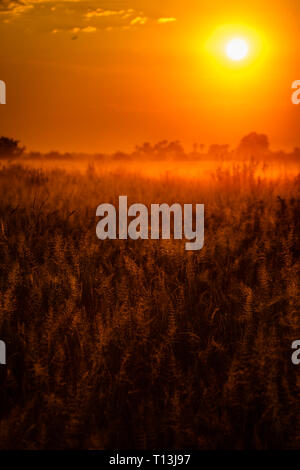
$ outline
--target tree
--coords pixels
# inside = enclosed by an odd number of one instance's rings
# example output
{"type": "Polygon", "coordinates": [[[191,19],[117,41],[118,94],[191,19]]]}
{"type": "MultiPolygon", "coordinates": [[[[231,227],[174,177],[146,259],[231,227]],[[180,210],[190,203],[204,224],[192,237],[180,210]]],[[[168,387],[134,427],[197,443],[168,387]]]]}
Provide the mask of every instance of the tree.
{"type": "Polygon", "coordinates": [[[214,144],[210,145],[208,153],[210,157],[211,157],[216,160],[220,160],[225,159],[228,157],[229,149],[229,145],[225,144],[222,145],[218,144],[214,144]]]}
{"type": "Polygon", "coordinates": [[[264,134],[257,134],[255,131],[243,137],[237,149],[238,154],[242,156],[249,157],[253,157],[265,155],[269,152],[269,142],[268,137],[264,134]]]}
{"type": "Polygon", "coordinates": [[[141,146],[136,146],[135,150],[134,155],[140,158],[154,160],[172,160],[181,159],[185,158],[184,150],[182,146],[179,141],[170,141],[164,140],[152,145],[148,142],[143,143],[141,146]]]}
{"type": "Polygon", "coordinates": [[[1,138],[0,136],[0,158],[14,158],[18,157],[24,152],[25,148],[26,147],[20,147],[19,145],[19,141],[14,139],[2,136],[1,138]]]}

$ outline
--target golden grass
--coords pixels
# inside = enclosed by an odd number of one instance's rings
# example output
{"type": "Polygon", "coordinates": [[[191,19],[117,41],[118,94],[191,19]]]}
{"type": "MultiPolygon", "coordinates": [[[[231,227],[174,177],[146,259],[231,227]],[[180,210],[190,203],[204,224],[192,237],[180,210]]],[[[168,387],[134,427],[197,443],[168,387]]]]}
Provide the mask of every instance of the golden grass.
{"type": "Polygon", "coordinates": [[[67,172],[54,168],[41,170],[12,165],[0,170],[0,338],[7,342],[8,365],[0,369],[0,445],[2,449],[20,448],[33,449],[194,448],[198,449],[245,448],[300,448],[299,396],[300,386],[298,369],[291,362],[291,342],[300,338],[299,305],[299,239],[300,177],[258,178],[252,166],[215,171],[213,179],[187,179],[168,175],[155,178],[123,171],[96,171],[91,165],[86,173],[67,172]],[[96,207],[103,202],[117,203],[118,195],[128,194],[128,202],[205,203],[205,246],[200,252],[186,252],[181,241],[101,241],[96,238],[96,207]]]}

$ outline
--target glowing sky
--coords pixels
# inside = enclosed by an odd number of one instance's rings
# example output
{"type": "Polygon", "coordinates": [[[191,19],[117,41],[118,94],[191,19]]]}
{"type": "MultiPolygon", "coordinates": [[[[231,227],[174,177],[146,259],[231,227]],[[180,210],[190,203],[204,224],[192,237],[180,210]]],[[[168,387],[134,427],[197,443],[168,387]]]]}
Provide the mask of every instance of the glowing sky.
{"type": "Polygon", "coordinates": [[[0,78],[7,83],[7,104],[0,107],[1,134],[20,139],[29,149],[45,151],[53,149],[64,151],[111,151],[119,149],[127,150],[144,141],[152,142],[164,139],[180,139],[188,148],[194,143],[227,143],[235,145],[242,136],[251,131],[268,133],[274,148],[291,148],[295,145],[300,146],[300,107],[291,104],[291,83],[300,77],[300,55],[296,47],[300,39],[298,2],[273,0],[244,2],[236,1],[203,1],[110,0],[106,1],[72,0],[0,0],[0,78]],[[225,52],[226,42],[236,37],[243,37],[249,44],[249,53],[243,61],[230,61],[225,52]]]}

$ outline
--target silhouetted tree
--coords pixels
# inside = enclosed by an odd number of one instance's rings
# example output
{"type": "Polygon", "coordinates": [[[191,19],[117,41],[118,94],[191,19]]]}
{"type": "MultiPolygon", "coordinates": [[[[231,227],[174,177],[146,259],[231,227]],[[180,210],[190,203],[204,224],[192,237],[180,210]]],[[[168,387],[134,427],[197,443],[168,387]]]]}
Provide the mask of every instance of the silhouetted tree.
{"type": "Polygon", "coordinates": [[[163,160],[172,159],[178,159],[185,158],[185,153],[183,147],[179,141],[170,141],[164,140],[152,145],[147,142],[144,143],[140,146],[136,146],[135,150],[134,155],[144,159],[163,160]]]}
{"type": "Polygon", "coordinates": [[[138,145],[135,147],[134,156],[142,157],[143,158],[147,158],[151,157],[153,153],[153,149],[152,145],[148,142],[144,142],[142,145],[138,145]]]}
{"type": "Polygon", "coordinates": [[[264,134],[257,134],[255,131],[243,137],[237,149],[237,152],[240,156],[251,157],[261,156],[269,152],[269,141],[268,137],[264,134]]]}
{"type": "Polygon", "coordinates": [[[293,154],[298,160],[300,157],[300,148],[298,147],[294,147],[293,154]]]}
{"type": "Polygon", "coordinates": [[[129,160],[131,159],[129,155],[127,153],[119,151],[115,152],[112,156],[112,159],[115,160],[129,160]]]}
{"type": "Polygon", "coordinates": [[[0,158],[13,158],[18,157],[24,152],[25,148],[26,147],[20,147],[19,145],[19,141],[14,139],[2,136],[1,138],[0,136],[0,158]]]}
{"type": "Polygon", "coordinates": [[[230,146],[226,144],[222,145],[216,144],[211,144],[209,148],[208,155],[214,159],[218,160],[225,159],[228,155],[229,147],[230,146]]]}

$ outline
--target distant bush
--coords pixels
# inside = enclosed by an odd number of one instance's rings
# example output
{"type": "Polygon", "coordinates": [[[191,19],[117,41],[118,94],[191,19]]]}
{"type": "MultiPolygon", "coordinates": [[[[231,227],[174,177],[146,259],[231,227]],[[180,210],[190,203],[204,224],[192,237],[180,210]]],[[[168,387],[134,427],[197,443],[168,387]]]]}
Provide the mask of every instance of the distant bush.
{"type": "Polygon", "coordinates": [[[19,145],[19,141],[14,139],[2,136],[1,138],[0,136],[0,158],[14,158],[18,157],[22,155],[25,149],[25,147],[20,147],[19,145]]]}
{"type": "Polygon", "coordinates": [[[237,149],[237,155],[248,158],[252,158],[257,157],[255,158],[260,158],[270,152],[269,147],[269,141],[268,137],[264,134],[260,134],[253,132],[242,138],[239,145],[237,149]]]}

